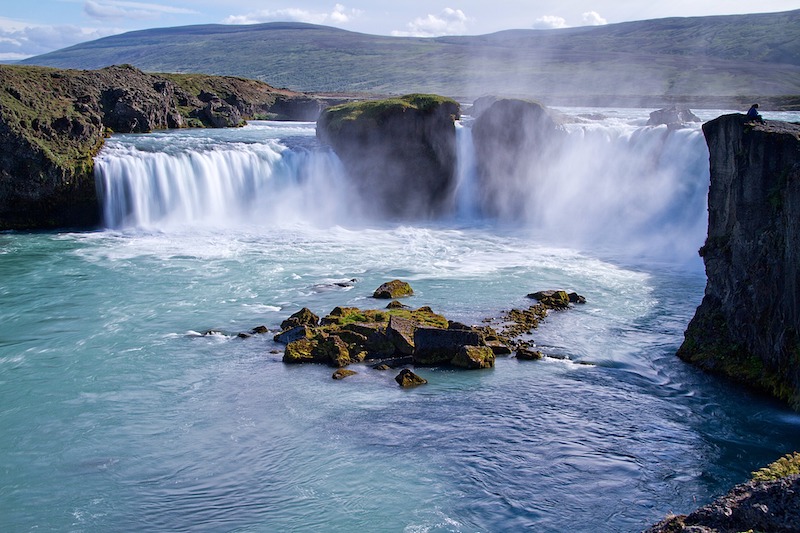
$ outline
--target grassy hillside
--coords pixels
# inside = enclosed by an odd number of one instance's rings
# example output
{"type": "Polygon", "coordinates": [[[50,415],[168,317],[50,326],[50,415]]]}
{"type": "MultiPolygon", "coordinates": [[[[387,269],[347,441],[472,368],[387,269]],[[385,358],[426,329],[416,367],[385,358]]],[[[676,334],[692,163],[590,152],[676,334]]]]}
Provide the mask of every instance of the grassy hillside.
{"type": "Polygon", "coordinates": [[[333,28],[296,23],[275,23],[245,26],[207,25],[137,31],[97,40],[26,60],[26,63],[61,67],[97,69],[112,64],[129,63],[149,72],[201,72],[210,74],[242,76],[297,90],[320,92],[373,92],[395,94],[414,92],[429,92],[459,96],[475,96],[486,93],[568,97],[615,96],[754,95],[800,95],[800,10],[782,13],[733,16],[664,19],[558,30],[511,30],[488,35],[432,38],[408,38],[366,35],[333,28]]]}

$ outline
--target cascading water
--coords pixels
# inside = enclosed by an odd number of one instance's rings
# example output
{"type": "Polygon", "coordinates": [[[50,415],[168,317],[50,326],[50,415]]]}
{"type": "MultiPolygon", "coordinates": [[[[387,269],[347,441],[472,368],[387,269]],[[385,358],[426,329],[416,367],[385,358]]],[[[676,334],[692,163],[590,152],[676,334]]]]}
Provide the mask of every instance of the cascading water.
{"type": "Polygon", "coordinates": [[[229,132],[221,138],[199,137],[197,132],[166,132],[144,135],[122,135],[109,140],[95,163],[97,187],[102,200],[105,225],[110,228],[160,228],[191,225],[225,226],[246,223],[266,223],[325,220],[336,216],[344,206],[330,201],[331,197],[346,191],[338,161],[330,152],[308,149],[306,138],[313,135],[313,125],[294,126],[295,146],[290,148],[273,136],[286,134],[286,127],[279,124],[257,123],[243,131],[244,143],[229,132]]]}
{"type": "MultiPolygon", "coordinates": [[[[674,258],[695,258],[706,229],[707,151],[698,126],[674,131],[661,127],[643,127],[630,120],[585,121],[567,125],[567,139],[556,154],[537,165],[538,172],[512,180],[499,173],[482,177],[476,171],[469,118],[457,126],[458,168],[452,211],[439,214],[442,222],[454,218],[463,224],[485,223],[489,214],[494,222],[534,232],[541,240],[572,246],[623,250],[627,253],[674,258]]],[[[317,146],[312,123],[288,125],[269,122],[256,122],[246,128],[215,136],[215,132],[168,132],[143,136],[125,135],[112,138],[96,160],[96,172],[107,227],[118,228],[193,225],[277,224],[304,222],[326,225],[351,225],[367,207],[359,205],[334,154],[317,146]]]]}

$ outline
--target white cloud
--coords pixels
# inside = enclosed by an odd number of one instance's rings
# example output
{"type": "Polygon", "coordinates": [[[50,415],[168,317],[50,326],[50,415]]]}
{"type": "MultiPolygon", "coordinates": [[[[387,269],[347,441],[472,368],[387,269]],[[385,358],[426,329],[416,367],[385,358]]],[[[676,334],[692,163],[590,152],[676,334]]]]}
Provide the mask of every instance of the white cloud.
{"type": "Polygon", "coordinates": [[[172,15],[177,14],[181,15],[192,14],[196,14],[199,12],[193,10],[157,4],[118,0],[88,0],[84,2],[84,13],[90,17],[101,20],[116,19],[157,19],[166,14],[172,15]]]}
{"type": "Polygon", "coordinates": [[[607,20],[594,11],[590,11],[582,14],[582,19],[583,25],[589,25],[593,26],[600,25],[607,25],[607,20]]]}
{"type": "Polygon", "coordinates": [[[561,17],[552,15],[546,15],[537,19],[532,26],[535,29],[558,29],[570,27],[567,24],[565,19],[561,17]]]}
{"type": "Polygon", "coordinates": [[[303,9],[295,8],[290,8],[274,10],[262,10],[243,15],[231,15],[222,21],[227,24],[252,24],[277,21],[287,21],[302,22],[316,24],[346,24],[362,14],[362,11],[355,9],[349,9],[341,4],[336,4],[331,12],[315,12],[303,9]]]}
{"type": "Polygon", "coordinates": [[[429,14],[425,17],[416,18],[411,22],[407,24],[408,31],[393,31],[391,35],[398,36],[431,37],[446,35],[452,35],[465,34],[470,20],[461,9],[454,9],[447,7],[438,15],[429,14]]]}
{"type": "Polygon", "coordinates": [[[17,60],[45,53],[76,44],[80,42],[101,38],[123,31],[115,28],[94,29],[84,28],[72,25],[50,26],[32,24],[0,18],[0,60],[17,60]]]}

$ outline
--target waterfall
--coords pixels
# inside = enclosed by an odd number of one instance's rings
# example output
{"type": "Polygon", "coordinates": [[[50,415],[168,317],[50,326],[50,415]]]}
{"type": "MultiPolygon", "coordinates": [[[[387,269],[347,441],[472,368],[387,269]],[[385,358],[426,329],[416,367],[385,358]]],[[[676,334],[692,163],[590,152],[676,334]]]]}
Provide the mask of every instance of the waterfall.
{"type": "MultiPolygon", "coordinates": [[[[543,161],[531,161],[529,173],[508,177],[499,172],[478,175],[469,117],[456,125],[458,166],[451,210],[440,213],[440,221],[456,220],[460,224],[505,224],[519,230],[534,232],[551,241],[576,248],[609,247],[664,256],[696,257],[696,251],[704,240],[707,225],[708,153],[699,127],[671,130],[665,126],[648,127],[629,122],[589,121],[566,125],[567,139],[543,161]]],[[[303,223],[357,226],[369,221],[370,205],[361,205],[336,156],[316,143],[313,123],[297,125],[259,123],[240,129],[166,132],[157,134],[113,136],[95,160],[96,179],[107,228],[167,228],[176,226],[303,223]]],[[[527,154],[514,154],[524,161],[527,154]]]]}
{"type": "Polygon", "coordinates": [[[471,136],[463,125],[457,130],[460,164],[455,196],[458,216],[469,214],[477,219],[491,218],[497,222],[528,229],[551,241],[581,248],[607,247],[662,256],[696,257],[696,251],[702,244],[707,230],[708,152],[699,126],[673,130],[663,126],[654,127],[604,122],[585,122],[566,125],[566,140],[554,150],[549,150],[545,162],[526,154],[513,154],[527,163],[521,175],[508,176],[497,170],[477,177],[471,136]]]}
{"type": "Polygon", "coordinates": [[[178,131],[171,136],[164,134],[154,140],[132,135],[112,137],[95,161],[95,173],[99,196],[102,200],[105,225],[110,228],[163,228],[193,225],[221,225],[306,222],[324,222],[334,218],[344,210],[336,198],[348,188],[341,180],[342,172],[333,153],[297,146],[292,149],[274,139],[244,143],[212,138],[199,143],[192,137],[185,138],[178,131]]]}

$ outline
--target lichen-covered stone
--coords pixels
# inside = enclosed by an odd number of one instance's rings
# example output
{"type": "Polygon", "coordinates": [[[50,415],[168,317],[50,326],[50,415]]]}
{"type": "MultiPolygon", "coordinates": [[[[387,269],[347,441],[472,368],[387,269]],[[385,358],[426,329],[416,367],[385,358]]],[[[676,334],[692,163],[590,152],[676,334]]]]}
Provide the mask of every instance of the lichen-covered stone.
{"type": "Polygon", "coordinates": [[[533,350],[523,347],[519,347],[516,352],[516,358],[520,360],[539,360],[543,358],[543,354],[537,350],[533,350]]]}
{"type": "Polygon", "coordinates": [[[313,331],[308,325],[298,325],[277,334],[273,338],[274,341],[285,345],[297,340],[305,338],[313,338],[313,331]]]}
{"type": "Polygon", "coordinates": [[[527,295],[530,298],[536,299],[543,305],[548,308],[555,309],[564,309],[568,307],[571,302],[569,294],[563,290],[546,290],[532,293],[527,295]]]}
{"type": "Polygon", "coordinates": [[[417,326],[415,322],[412,320],[395,316],[391,316],[387,328],[387,333],[395,346],[397,352],[407,355],[411,355],[414,351],[414,332],[417,326]]]}
{"type": "Polygon", "coordinates": [[[395,381],[402,387],[411,387],[426,384],[427,380],[419,376],[412,371],[408,369],[404,369],[395,377],[395,381]]]}
{"type": "Polygon", "coordinates": [[[373,298],[384,299],[394,299],[413,295],[413,290],[407,282],[395,279],[391,281],[384,283],[375,290],[373,294],[373,298]]]}
{"type": "Polygon", "coordinates": [[[317,345],[317,341],[310,339],[303,338],[289,343],[284,350],[283,362],[290,364],[311,363],[318,362],[314,355],[314,351],[317,345]]]}
{"type": "Polygon", "coordinates": [[[312,352],[315,361],[324,363],[334,367],[344,367],[351,363],[350,352],[346,343],[339,337],[335,335],[331,335],[318,341],[312,352]]]}
{"type": "Polygon", "coordinates": [[[308,309],[304,307],[292,315],[281,323],[281,329],[284,330],[304,325],[313,327],[318,325],[320,320],[318,316],[308,309]]]}
{"type": "Polygon", "coordinates": [[[466,345],[460,347],[459,351],[450,362],[452,366],[468,369],[477,369],[490,368],[494,366],[495,356],[491,348],[486,346],[474,346],[466,345]]]}
{"type": "Polygon", "coordinates": [[[340,380],[358,373],[355,371],[343,368],[338,368],[332,375],[332,379],[336,380],[340,380]]]}

